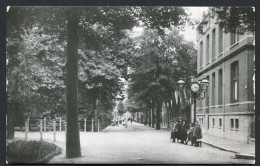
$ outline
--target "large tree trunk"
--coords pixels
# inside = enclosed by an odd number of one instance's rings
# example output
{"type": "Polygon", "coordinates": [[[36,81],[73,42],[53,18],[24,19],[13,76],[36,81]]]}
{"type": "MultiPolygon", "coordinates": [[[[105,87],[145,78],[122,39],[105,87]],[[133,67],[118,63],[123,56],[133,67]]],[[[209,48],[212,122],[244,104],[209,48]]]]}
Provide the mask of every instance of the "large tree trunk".
{"type": "Polygon", "coordinates": [[[154,103],[155,101],[153,99],[152,104],[152,127],[154,127],[155,121],[154,110],[155,104],[154,103]]]}
{"type": "Polygon", "coordinates": [[[78,44],[79,40],[78,33],[78,28],[79,20],[78,15],[77,8],[73,8],[71,7],[66,10],[68,24],[67,25],[67,31],[68,35],[67,42],[67,58],[66,71],[67,75],[66,80],[67,87],[66,91],[67,113],[67,117],[66,150],[66,157],[69,158],[81,157],[80,144],[80,139],[78,121],[78,99],[77,95],[78,85],[78,44]]]}
{"type": "Polygon", "coordinates": [[[149,105],[149,101],[147,101],[146,104],[145,119],[144,125],[147,125],[148,123],[148,117],[149,105]]]}
{"type": "Polygon", "coordinates": [[[159,130],[160,130],[160,119],[161,105],[162,105],[161,101],[157,101],[157,107],[156,111],[157,115],[156,124],[156,129],[159,130]]]}
{"type": "Polygon", "coordinates": [[[98,130],[98,98],[95,98],[94,101],[94,131],[97,132],[98,130]]]}
{"type": "Polygon", "coordinates": [[[148,110],[149,124],[150,128],[151,126],[151,110],[150,112],[151,106],[150,102],[147,103],[149,103],[148,110]]]}
{"type": "MultiPolygon", "coordinates": [[[[166,105],[167,110],[167,128],[170,128],[170,107],[167,107],[166,105]]],[[[166,104],[169,103],[170,106],[170,102],[169,102],[170,101],[166,102],[166,104]]]]}
{"type": "Polygon", "coordinates": [[[15,119],[15,114],[16,104],[13,102],[9,103],[7,105],[7,139],[13,139],[14,137],[15,119]]]}

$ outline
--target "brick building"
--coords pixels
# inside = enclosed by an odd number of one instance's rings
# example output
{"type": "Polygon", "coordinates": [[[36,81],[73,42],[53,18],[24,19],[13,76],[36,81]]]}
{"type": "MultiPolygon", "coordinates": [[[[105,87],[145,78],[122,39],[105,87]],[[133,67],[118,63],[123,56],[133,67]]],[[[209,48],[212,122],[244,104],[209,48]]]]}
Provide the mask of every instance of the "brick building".
{"type": "Polygon", "coordinates": [[[238,31],[225,33],[215,18],[211,18],[208,13],[201,22],[206,21],[206,24],[200,24],[197,29],[197,81],[205,77],[210,81],[205,100],[197,100],[197,119],[206,132],[210,135],[221,137],[242,142],[249,142],[250,140],[254,140],[255,133],[254,128],[255,123],[254,120],[255,111],[254,106],[253,79],[255,63],[254,62],[254,46],[253,44],[255,37],[253,33],[247,32],[242,33],[238,31]]]}

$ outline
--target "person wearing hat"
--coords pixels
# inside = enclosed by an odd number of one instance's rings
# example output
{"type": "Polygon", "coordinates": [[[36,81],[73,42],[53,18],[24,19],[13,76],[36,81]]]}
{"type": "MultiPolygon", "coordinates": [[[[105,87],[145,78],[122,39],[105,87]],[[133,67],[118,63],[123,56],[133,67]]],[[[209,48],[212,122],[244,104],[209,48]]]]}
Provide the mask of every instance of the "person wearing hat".
{"type": "Polygon", "coordinates": [[[172,142],[176,142],[175,141],[177,137],[178,127],[177,119],[173,119],[171,125],[171,138],[172,142]]]}

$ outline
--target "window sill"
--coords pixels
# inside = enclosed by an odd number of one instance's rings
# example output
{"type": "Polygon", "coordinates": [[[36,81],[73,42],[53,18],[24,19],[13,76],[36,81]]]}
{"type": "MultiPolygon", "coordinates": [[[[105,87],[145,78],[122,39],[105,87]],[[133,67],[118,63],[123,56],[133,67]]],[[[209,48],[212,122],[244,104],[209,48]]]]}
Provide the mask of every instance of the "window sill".
{"type": "Polygon", "coordinates": [[[223,107],[223,105],[212,105],[214,106],[210,106],[210,108],[214,108],[223,107]]]}
{"type": "Polygon", "coordinates": [[[233,102],[235,103],[230,104],[230,106],[238,106],[240,104],[237,102],[233,102]]]}
{"type": "Polygon", "coordinates": [[[221,57],[219,56],[223,55],[223,50],[220,54],[219,53],[217,57],[221,57]]]}
{"type": "Polygon", "coordinates": [[[230,46],[230,50],[231,49],[240,43],[238,42],[240,41],[237,42],[234,44],[230,46]]]}
{"type": "Polygon", "coordinates": [[[239,129],[233,129],[235,128],[229,130],[233,131],[239,131],[239,129]]]}

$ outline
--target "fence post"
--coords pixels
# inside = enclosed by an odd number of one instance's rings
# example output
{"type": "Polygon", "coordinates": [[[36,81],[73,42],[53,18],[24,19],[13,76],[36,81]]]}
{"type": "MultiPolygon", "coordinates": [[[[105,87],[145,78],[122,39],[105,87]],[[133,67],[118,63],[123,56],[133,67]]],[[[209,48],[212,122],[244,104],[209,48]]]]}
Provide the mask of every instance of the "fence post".
{"type": "Polygon", "coordinates": [[[61,120],[62,120],[60,116],[59,123],[59,130],[61,133],[61,120]]]}
{"type": "Polygon", "coordinates": [[[40,140],[42,140],[42,120],[40,120],[40,140]]]}
{"type": "Polygon", "coordinates": [[[53,124],[53,130],[54,138],[54,142],[56,142],[56,121],[54,119],[53,124]]]}
{"type": "Polygon", "coordinates": [[[28,135],[27,131],[28,133],[28,127],[27,129],[28,125],[28,121],[25,121],[25,139],[27,139],[27,133],[28,135]]]}
{"type": "Polygon", "coordinates": [[[84,132],[86,132],[86,118],[84,118],[84,132]]]}
{"type": "Polygon", "coordinates": [[[100,128],[99,123],[99,118],[98,120],[98,133],[100,128]]]}
{"type": "Polygon", "coordinates": [[[94,121],[92,117],[92,133],[94,130],[94,121]]]}
{"type": "Polygon", "coordinates": [[[44,132],[46,132],[46,117],[44,117],[44,132]]]}

